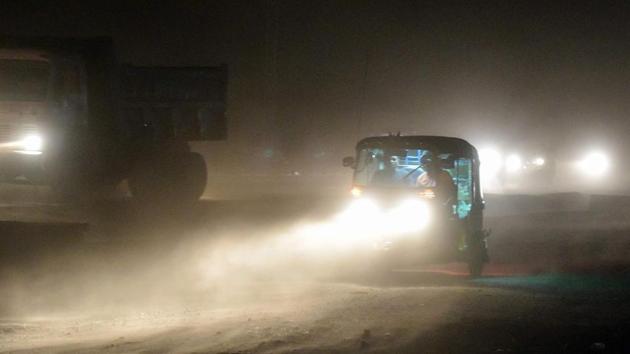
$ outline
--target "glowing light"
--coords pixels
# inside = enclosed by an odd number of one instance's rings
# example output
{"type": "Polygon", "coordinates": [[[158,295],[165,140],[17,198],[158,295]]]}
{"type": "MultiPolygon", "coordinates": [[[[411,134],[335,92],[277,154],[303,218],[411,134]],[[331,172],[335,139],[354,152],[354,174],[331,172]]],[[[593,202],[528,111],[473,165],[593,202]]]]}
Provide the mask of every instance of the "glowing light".
{"type": "Polygon", "coordinates": [[[537,157],[532,160],[532,164],[539,167],[544,166],[546,162],[544,158],[542,157],[537,157]]]}
{"type": "Polygon", "coordinates": [[[369,249],[383,241],[406,237],[422,237],[421,231],[430,224],[430,209],[428,202],[418,197],[413,197],[399,202],[392,208],[382,209],[374,200],[364,197],[360,197],[352,200],[346,209],[327,222],[301,225],[294,230],[298,249],[316,252],[331,253],[350,250],[369,249]]]}
{"type": "Polygon", "coordinates": [[[385,228],[392,232],[402,234],[410,232],[419,231],[425,228],[429,222],[429,208],[426,202],[418,199],[409,199],[404,201],[391,211],[385,218],[385,228]]]}
{"type": "Polygon", "coordinates": [[[605,175],[608,171],[610,167],[610,161],[607,155],[601,152],[595,151],[589,153],[581,160],[577,163],[577,166],[582,173],[587,176],[592,177],[600,177],[605,175]]]}
{"type": "Polygon", "coordinates": [[[360,197],[363,193],[362,189],[356,186],[352,188],[350,192],[353,197],[360,197]]]}
{"type": "Polygon", "coordinates": [[[374,236],[383,235],[394,235],[407,233],[421,230],[429,223],[429,207],[425,201],[417,197],[403,201],[394,208],[386,210],[381,210],[375,202],[366,198],[360,198],[353,201],[344,212],[338,215],[335,221],[335,228],[340,231],[351,233],[362,233],[366,238],[369,234],[374,236]]]}
{"type": "Polygon", "coordinates": [[[512,154],[507,157],[506,162],[506,171],[509,173],[514,173],[519,172],[522,168],[523,167],[522,160],[519,155],[515,154],[512,154]]]}
{"type": "Polygon", "coordinates": [[[356,198],[348,205],[346,209],[329,221],[321,223],[304,225],[296,229],[296,234],[299,240],[299,247],[304,249],[313,250],[320,250],[328,252],[336,251],[369,245],[378,236],[378,232],[377,228],[380,222],[381,214],[377,204],[372,200],[368,198],[356,198]]]}
{"type": "Polygon", "coordinates": [[[481,165],[480,170],[483,179],[484,175],[487,178],[494,178],[499,172],[502,166],[502,161],[501,154],[496,150],[489,148],[479,150],[479,157],[481,165]]]}
{"type": "Polygon", "coordinates": [[[372,200],[368,198],[359,198],[352,201],[348,207],[342,213],[338,215],[337,220],[343,222],[351,224],[355,224],[355,226],[365,225],[378,216],[379,212],[379,209],[376,203],[372,200]]]}
{"type": "Polygon", "coordinates": [[[37,151],[21,150],[15,150],[14,152],[18,154],[27,155],[41,155],[42,153],[41,151],[37,151]]]}
{"type": "Polygon", "coordinates": [[[433,199],[436,197],[435,192],[431,189],[426,189],[424,190],[419,192],[418,194],[422,197],[428,199],[433,199]]]}
{"type": "Polygon", "coordinates": [[[43,146],[43,141],[41,137],[37,135],[30,135],[20,140],[19,144],[22,149],[26,151],[41,151],[41,150],[43,146]]]}

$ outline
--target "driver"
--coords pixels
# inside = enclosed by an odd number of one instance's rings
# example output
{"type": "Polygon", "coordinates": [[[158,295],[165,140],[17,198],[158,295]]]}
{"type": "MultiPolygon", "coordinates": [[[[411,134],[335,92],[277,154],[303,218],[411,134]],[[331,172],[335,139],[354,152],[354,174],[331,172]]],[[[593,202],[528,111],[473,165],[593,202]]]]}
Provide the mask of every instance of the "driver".
{"type": "Polygon", "coordinates": [[[423,158],[424,171],[416,180],[416,187],[431,188],[435,189],[436,197],[442,202],[452,205],[455,203],[457,196],[457,190],[455,185],[449,172],[442,168],[441,168],[439,160],[435,161],[430,155],[423,158]]]}

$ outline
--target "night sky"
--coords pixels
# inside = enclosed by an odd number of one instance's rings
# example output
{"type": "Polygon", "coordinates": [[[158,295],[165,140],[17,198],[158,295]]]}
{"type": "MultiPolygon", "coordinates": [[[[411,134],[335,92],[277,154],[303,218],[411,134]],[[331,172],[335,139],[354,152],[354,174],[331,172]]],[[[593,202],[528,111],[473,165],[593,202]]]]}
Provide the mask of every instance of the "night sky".
{"type": "Polygon", "coordinates": [[[249,156],[247,169],[261,171],[291,169],[315,171],[339,169],[339,157],[349,154],[355,141],[361,136],[394,132],[464,136],[476,144],[513,144],[567,153],[581,144],[602,146],[618,154],[628,148],[626,136],[630,130],[630,3],[601,1],[537,3],[529,1],[469,2],[465,3],[398,1],[116,1],[112,2],[80,1],[0,1],[0,34],[82,36],[113,35],[120,60],[140,65],[229,65],[228,140],[201,146],[210,162],[237,170],[245,168],[236,156],[249,156]]]}

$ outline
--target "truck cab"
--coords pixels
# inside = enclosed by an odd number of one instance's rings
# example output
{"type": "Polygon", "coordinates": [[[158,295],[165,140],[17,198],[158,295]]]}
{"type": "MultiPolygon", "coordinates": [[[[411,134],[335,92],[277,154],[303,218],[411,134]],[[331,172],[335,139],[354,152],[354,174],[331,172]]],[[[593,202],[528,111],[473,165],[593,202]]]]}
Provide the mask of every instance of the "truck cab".
{"type": "Polygon", "coordinates": [[[116,58],[113,42],[108,38],[75,39],[67,38],[18,38],[0,38],[0,172],[1,181],[8,182],[47,184],[62,196],[77,197],[117,185],[126,180],[132,195],[137,200],[151,204],[159,200],[167,204],[197,200],[204,192],[207,174],[205,162],[201,155],[192,151],[188,142],[226,139],[225,113],[226,109],[227,67],[141,67],[119,63],[116,58]]]}
{"type": "Polygon", "coordinates": [[[0,178],[4,181],[11,181],[21,178],[36,179],[41,166],[41,157],[44,145],[44,141],[41,131],[41,126],[50,114],[51,108],[50,102],[52,97],[53,69],[49,59],[41,52],[30,50],[0,50],[0,163],[2,167],[0,178]]]}

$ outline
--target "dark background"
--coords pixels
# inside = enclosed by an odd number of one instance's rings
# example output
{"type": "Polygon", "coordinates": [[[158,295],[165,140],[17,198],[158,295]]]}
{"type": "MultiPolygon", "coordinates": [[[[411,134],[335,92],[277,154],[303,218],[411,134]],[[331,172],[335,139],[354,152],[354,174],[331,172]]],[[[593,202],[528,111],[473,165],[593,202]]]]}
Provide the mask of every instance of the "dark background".
{"type": "Polygon", "coordinates": [[[2,1],[0,7],[0,34],[80,36],[113,35],[120,60],[140,65],[229,65],[228,140],[197,145],[217,171],[236,173],[283,173],[289,171],[347,173],[340,168],[339,158],[349,153],[358,137],[390,132],[455,135],[467,138],[477,145],[517,143],[569,155],[583,146],[601,147],[620,157],[626,147],[630,108],[628,84],[630,77],[630,4],[623,2],[559,2],[539,3],[528,1],[468,2],[358,1],[2,1]]]}

